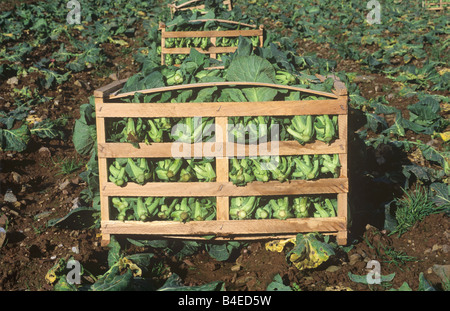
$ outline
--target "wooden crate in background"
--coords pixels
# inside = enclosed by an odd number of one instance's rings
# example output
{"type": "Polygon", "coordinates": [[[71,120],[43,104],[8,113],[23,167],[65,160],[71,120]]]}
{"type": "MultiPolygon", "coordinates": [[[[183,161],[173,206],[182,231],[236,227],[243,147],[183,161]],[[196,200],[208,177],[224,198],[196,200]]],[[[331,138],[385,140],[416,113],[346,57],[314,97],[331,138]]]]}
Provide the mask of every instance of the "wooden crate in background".
{"type": "MultiPolygon", "coordinates": [[[[117,100],[132,96],[137,92],[119,93],[126,80],[120,80],[112,83],[95,91],[100,193],[101,199],[101,230],[104,244],[108,243],[111,235],[137,235],[153,237],[199,239],[210,234],[224,240],[241,239],[281,238],[292,237],[299,233],[315,232],[336,235],[338,243],[342,245],[347,243],[347,196],[348,192],[347,151],[348,98],[345,86],[342,82],[336,80],[333,92],[329,93],[276,84],[248,82],[217,82],[180,85],[137,91],[143,94],[172,90],[217,86],[240,87],[273,87],[301,91],[307,94],[326,97],[328,99],[314,100],[255,102],[159,103],[125,103],[117,100]],[[243,186],[237,186],[229,181],[229,159],[235,156],[236,142],[230,150],[227,136],[228,117],[239,116],[274,116],[319,115],[338,115],[338,138],[329,144],[320,141],[316,141],[302,145],[296,141],[278,141],[279,150],[272,150],[268,141],[266,148],[259,148],[259,155],[339,154],[341,166],[339,178],[325,178],[314,180],[292,180],[288,182],[270,181],[265,183],[256,181],[243,186]],[[217,178],[215,182],[149,182],[144,185],[129,183],[121,188],[108,180],[108,159],[121,158],[172,158],[171,149],[173,142],[155,143],[150,144],[140,143],[138,148],[129,143],[112,143],[106,141],[105,120],[113,118],[199,117],[213,117],[222,130],[222,140],[190,144],[191,151],[198,147],[205,151],[202,156],[215,158],[217,178]],[[216,197],[216,219],[208,221],[190,221],[185,223],[172,221],[119,221],[111,219],[110,197],[216,197]],[[230,198],[240,196],[268,196],[311,195],[315,194],[336,194],[338,204],[337,217],[325,218],[293,218],[284,220],[272,219],[231,220],[229,216],[230,198]],[[204,147],[208,144],[214,144],[214,148],[204,147]]],[[[249,156],[249,145],[245,145],[245,155],[249,156]]]]}
{"type": "MultiPolygon", "coordinates": [[[[181,1],[175,1],[167,5],[170,9],[172,16],[177,12],[180,11],[197,9],[201,10],[206,8],[204,4],[202,4],[203,0],[191,0],[180,4],[176,4],[180,2],[181,1]]],[[[224,0],[222,5],[226,6],[229,11],[233,10],[232,9],[232,4],[231,0],[224,0]]]]}
{"type": "Polygon", "coordinates": [[[264,43],[264,29],[263,24],[259,26],[226,20],[216,19],[201,19],[190,22],[201,22],[205,23],[209,21],[215,21],[223,23],[233,24],[252,28],[254,29],[234,30],[197,31],[166,31],[166,26],[164,23],[160,23],[159,27],[161,32],[161,64],[165,65],[165,58],[166,54],[189,54],[191,50],[191,47],[171,48],[166,48],[166,38],[200,38],[209,37],[212,45],[205,50],[199,48],[194,48],[200,52],[206,54],[215,59],[217,58],[217,54],[228,53],[232,53],[236,51],[237,47],[219,47],[215,45],[217,38],[226,37],[233,37],[235,38],[240,36],[247,37],[259,37],[259,46],[262,47],[264,43]]]}
{"type": "Polygon", "coordinates": [[[422,3],[423,7],[427,8],[426,9],[426,10],[435,11],[440,11],[445,10],[450,8],[450,2],[442,0],[424,0],[422,3]]]}

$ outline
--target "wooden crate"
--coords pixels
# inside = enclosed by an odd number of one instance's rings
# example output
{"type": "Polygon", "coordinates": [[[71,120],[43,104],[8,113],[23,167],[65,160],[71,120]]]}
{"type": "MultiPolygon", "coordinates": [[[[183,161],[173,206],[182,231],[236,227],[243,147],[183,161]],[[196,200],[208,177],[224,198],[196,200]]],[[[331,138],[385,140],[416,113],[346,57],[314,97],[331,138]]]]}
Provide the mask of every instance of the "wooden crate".
{"type": "Polygon", "coordinates": [[[262,47],[264,43],[264,25],[259,26],[226,20],[216,19],[200,19],[190,22],[198,22],[217,21],[223,23],[234,24],[253,28],[255,29],[239,30],[228,30],[206,31],[166,31],[166,26],[164,23],[160,23],[159,28],[161,32],[161,64],[165,65],[165,58],[166,54],[189,54],[192,49],[187,47],[179,48],[166,48],[166,38],[201,38],[206,37],[210,38],[211,45],[208,49],[204,50],[200,48],[194,48],[201,53],[207,54],[212,58],[217,59],[217,54],[228,53],[232,53],[236,51],[237,47],[220,47],[216,46],[217,38],[224,37],[237,37],[241,36],[246,37],[250,37],[259,36],[259,46],[262,47]]]}
{"type": "MultiPolygon", "coordinates": [[[[347,121],[348,115],[347,100],[347,91],[343,82],[335,81],[334,93],[328,93],[275,84],[247,82],[217,82],[180,85],[138,91],[143,94],[171,90],[217,86],[267,86],[302,91],[308,94],[325,96],[329,99],[319,100],[253,102],[165,103],[129,103],[117,102],[117,99],[132,96],[136,92],[118,93],[127,80],[119,80],[95,91],[100,192],[101,200],[101,230],[104,244],[108,243],[111,235],[138,235],[152,237],[200,239],[207,235],[215,235],[217,239],[251,239],[292,237],[299,233],[314,232],[336,235],[338,244],[347,244],[347,200],[348,188],[347,165],[347,121]],[[237,116],[273,116],[318,115],[324,114],[338,115],[338,138],[330,144],[317,141],[303,145],[295,141],[278,141],[278,150],[272,150],[270,142],[259,145],[259,155],[339,154],[341,169],[339,178],[324,178],[310,181],[297,180],[281,183],[277,181],[261,182],[252,182],[244,186],[237,186],[229,181],[229,158],[235,157],[236,143],[227,143],[227,129],[228,117],[237,116]],[[172,142],[147,144],[143,143],[137,148],[129,143],[116,143],[106,142],[105,120],[109,118],[138,117],[196,117],[194,116],[213,117],[222,130],[222,140],[190,144],[191,150],[203,150],[203,157],[215,157],[217,178],[215,182],[150,182],[144,185],[130,183],[123,187],[119,187],[108,181],[107,159],[112,158],[171,158],[172,142]],[[171,221],[118,221],[110,219],[110,198],[115,196],[120,197],[216,197],[216,219],[208,221],[191,221],[186,223],[171,221]],[[230,197],[243,196],[261,196],[312,195],[315,194],[336,194],[338,203],[337,217],[325,218],[296,218],[284,220],[273,219],[261,220],[230,220],[229,215],[230,197]]],[[[245,156],[250,155],[250,145],[245,145],[245,156]]]]}
{"type": "Polygon", "coordinates": [[[422,3],[423,7],[427,8],[425,9],[427,10],[434,11],[438,11],[445,10],[450,8],[450,2],[449,2],[442,0],[424,0],[422,3]]]}
{"type": "MultiPolygon", "coordinates": [[[[180,11],[196,9],[205,9],[205,5],[200,3],[202,3],[202,1],[200,0],[191,0],[177,5],[177,2],[180,2],[179,1],[175,1],[167,5],[170,9],[172,16],[177,12],[180,11]]],[[[227,8],[230,12],[232,9],[232,4],[231,0],[224,0],[223,3],[227,8]]]]}

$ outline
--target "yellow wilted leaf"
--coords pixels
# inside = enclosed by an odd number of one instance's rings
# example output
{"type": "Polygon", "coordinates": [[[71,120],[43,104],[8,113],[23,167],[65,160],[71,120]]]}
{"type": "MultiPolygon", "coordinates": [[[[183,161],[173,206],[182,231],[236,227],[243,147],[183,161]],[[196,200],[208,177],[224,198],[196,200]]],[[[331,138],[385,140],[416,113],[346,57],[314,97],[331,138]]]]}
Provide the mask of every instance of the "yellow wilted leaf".
{"type": "Polygon", "coordinates": [[[125,257],[119,260],[119,269],[121,269],[121,270],[127,267],[129,267],[135,277],[139,277],[142,276],[142,270],[134,263],[130,260],[127,258],[125,257]]]}
{"type": "Polygon", "coordinates": [[[142,11],[138,11],[137,15],[138,14],[140,16],[146,16],[146,13],[142,11]]]}
{"type": "Polygon", "coordinates": [[[53,284],[56,280],[57,278],[55,273],[53,272],[55,271],[49,270],[46,275],[45,278],[45,279],[49,284],[53,284]]]}
{"type": "Polygon", "coordinates": [[[112,43],[117,44],[121,46],[128,46],[128,43],[125,41],[121,39],[117,39],[109,38],[107,39],[112,43]]]}
{"type": "Polygon", "coordinates": [[[446,142],[450,140],[450,131],[446,131],[448,132],[440,133],[439,134],[442,140],[446,142]]]}
{"type": "Polygon", "coordinates": [[[77,25],[72,28],[79,30],[80,31],[86,29],[81,25],[77,25]]]}
{"type": "Polygon", "coordinates": [[[442,113],[443,112],[445,113],[450,112],[450,104],[446,103],[442,103],[441,106],[442,113]]]}
{"type": "Polygon", "coordinates": [[[57,279],[58,278],[57,273],[63,269],[64,269],[65,260],[61,259],[46,273],[45,279],[49,284],[53,284],[57,279]]]}
{"type": "Polygon", "coordinates": [[[295,244],[295,238],[290,238],[292,239],[281,240],[271,241],[266,243],[265,246],[266,250],[274,252],[282,252],[284,248],[287,243],[291,243],[295,244]]]}
{"type": "Polygon", "coordinates": [[[443,69],[442,69],[438,71],[439,75],[441,75],[441,76],[448,72],[450,72],[450,68],[445,68],[443,69]]]}
{"type": "Polygon", "coordinates": [[[266,250],[280,252],[282,251],[287,243],[293,243],[294,245],[293,249],[288,254],[289,260],[294,266],[300,270],[308,269],[312,269],[317,267],[324,262],[328,260],[330,256],[334,254],[334,251],[331,246],[317,239],[318,235],[314,233],[310,233],[305,235],[299,235],[295,238],[285,240],[273,241],[266,243],[266,250]]]}
{"type": "Polygon", "coordinates": [[[39,117],[35,115],[28,115],[26,119],[26,121],[33,124],[36,123],[42,122],[42,118],[39,117]]]}
{"type": "Polygon", "coordinates": [[[337,285],[333,286],[329,286],[325,288],[325,291],[354,291],[349,287],[348,287],[341,285],[337,285]]]}
{"type": "Polygon", "coordinates": [[[11,37],[12,39],[13,35],[12,33],[3,33],[2,35],[7,37],[11,37]]]}

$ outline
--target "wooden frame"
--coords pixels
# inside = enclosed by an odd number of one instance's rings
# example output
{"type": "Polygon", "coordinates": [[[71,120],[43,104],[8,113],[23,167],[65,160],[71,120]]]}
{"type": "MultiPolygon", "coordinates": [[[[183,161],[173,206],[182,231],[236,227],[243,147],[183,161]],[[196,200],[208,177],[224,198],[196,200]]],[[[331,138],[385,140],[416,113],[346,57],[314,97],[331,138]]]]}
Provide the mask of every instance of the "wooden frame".
{"type": "MultiPolygon", "coordinates": [[[[329,93],[275,84],[244,82],[220,82],[173,86],[136,91],[143,94],[168,90],[225,85],[248,86],[268,86],[296,90],[307,93],[325,96],[330,99],[315,100],[255,102],[169,103],[118,103],[117,99],[132,96],[135,92],[119,94],[126,80],[119,80],[94,91],[96,110],[97,136],[101,206],[101,227],[103,244],[109,243],[111,234],[139,235],[144,236],[161,236],[171,238],[200,239],[207,235],[215,235],[217,239],[250,239],[292,237],[299,233],[314,232],[336,235],[338,243],[342,245],[347,244],[347,196],[348,192],[347,151],[348,98],[345,86],[342,82],[335,80],[333,93],[329,93]],[[297,115],[316,115],[327,114],[338,115],[338,138],[329,145],[319,141],[303,145],[295,141],[278,141],[279,148],[276,152],[272,150],[270,142],[258,145],[257,155],[339,154],[341,169],[339,178],[325,178],[311,181],[297,180],[281,183],[277,181],[261,182],[253,182],[241,187],[234,185],[229,180],[229,157],[235,157],[236,144],[232,144],[231,153],[228,148],[227,129],[228,117],[241,116],[276,115],[282,116],[297,115]],[[175,142],[144,144],[140,144],[140,148],[136,148],[130,144],[106,142],[105,122],[106,118],[129,117],[163,117],[186,116],[204,116],[214,117],[222,132],[215,142],[187,144],[188,151],[199,147],[206,152],[202,155],[215,157],[217,180],[213,182],[150,182],[144,185],[130,183],[122,188],[108,181],[107,159],[123,157],[140,157],[151,158],[172,157],[171,148],[175,142]],[[123,222],[110,219],[110,199],[115,196],[216,197],[216,219],[208,221],[192,221],[184,223],[169,221],[127,221],[123,222]],[[298,218],[283,220],[274,219],[260,220],[229,220],[229,198],[236,196],[300,195],[303,194],[336,194],[338,202],[337,217],[327,218],[298,218]]],[[[246,156],[251,155],[252,149],[249,144],[244,150],[246,156]]]]}
{"type": "Polygon", "coordinates": [[[422,2],[422,6],[426,8],[426,10],[434,11],[438,11],[448,9],[450,8],[450,2],[449,2],[442,0],[435,0],[427,1],[429,0],[425,0],[422,2]]]}
{"type": "MultiPolygon", "coordinates": [[[[202,4],[198,4],[196,3],[201,2],[201,0],[191,0],[178,5],[177,6],[177,1],[171,2],[173,3],[167,4],[170,9],[172,17],[177,11],[191,10],[194,9],[204,9],[206,5],[202,4]]],[[[231,0],[224,0],[223,3],[228,9],[230,12],[232,9],[232,4],[231,0]]]]}
{"type": "Polygon", "coordinates": [[[200,19],[190,22],[198,22],[217,21],[222,23],[226,23],[239,25],[253,28],[255,29],[239,30],[228,30],[206,31],[166,31],[166,27],[165,23],[160,23],[159,28],[161,32],[161,64],[165,65],[165,58],[166,54],[189,54],[192,49],[187,47],[183,48],[165,48],[166,38],[191,38],[206,37],[210,38],[212,46],[205,50],[198,48],[194,48],[198,51],[205,54],[209,54],[210,57],[216,59],[218,54],[225,53],[232,53],[236,51],[237,47],[217,47],[216,45],[217,38],[224,37],[240,37],[238,36],[248,37],[259,36],[259,46],[262,47],[264,43],[264,25],[257,26],[233,21],[217,19],[200,19]]]}

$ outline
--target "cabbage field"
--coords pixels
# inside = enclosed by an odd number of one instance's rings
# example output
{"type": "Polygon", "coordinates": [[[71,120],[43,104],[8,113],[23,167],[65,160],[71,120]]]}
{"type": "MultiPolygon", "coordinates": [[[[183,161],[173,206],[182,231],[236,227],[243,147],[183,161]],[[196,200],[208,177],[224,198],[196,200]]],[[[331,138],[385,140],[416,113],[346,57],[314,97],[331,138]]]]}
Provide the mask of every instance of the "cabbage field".
{"type": "MultiPolygon", "coordinates": [[[[218,0],[197,1],[205,7],[173,12],[168,0],[47,0],[0,0],[0,291],[140,291],[263,292],[266,298],[278,291],[289,292],[287,298],[306,291],[450,291],[450,143],[450,71],[449,10],[427,10],[419,0],[347,1],[318,0],[232,1],[232,8],[218,0]],[[231,240],[209,235],[198,239],[173,239],[165,236],[111,235],[107,245],[102,234],[99,165],[94,91],[118,81],[126,81],[115,94],[115,103],[197,103],[321,100],[340,81],[346,86],[348,97],[348,242],[342,246],[335,236],[318,232],[298,233],[295,237],[231,240]],[[250,30],[252,36],[180,39],[161,37],[161,24],[168,31],[250,30]],[[248,84],[240,89],[234,86],[242,82],[277,85],[283,88],[258,87],[248,84]],[[212,46],[219,51],[211,58],[200,52],[212,46]],[[199,90],[183,86],[200,82],[209,86],[199,90]],[[164,54],[164,48],[187,52],[164,54]],[[256,33],[256,29],[264,29],[263,40],[256,33]]],[[[229,161],[229,181],[240,188],[254,182],[289,182],[338,178],[342,164],[336,153],[278,157],[275,164],[264,157],[235,159],[229,161]]],[[[106,142],[126,143],[139,151],[140,146],[175,141],[190,143],[209,141],[215,119],[174,116],[170,118],[122,117],[105,122],[106,142]]],[[[135,159],[132,155],[107,162],[108,181],[119,189],[128,184],[146,185],[150,181],[208,183],[217,179],[215,162],[208,159],[135,159]]],[[[229,136],[251,144],[254,137],[275,137],[280,141],[296,141],[303,145],[315,143],[331,146],[337,139],[339,128],[337,115],[298,116],[290,118],[264,116],[230,118],[233,128],[246,127],[248,136],[237,130],[229,136]],[[280,125],[277,137],[271,129],[268,125],[280,125]]],[[[130,197],[118,195],[111,198],[111,217],[120,222],[149,222],[156,220],[199,223],[216,218],[216,198],[130,197]]],[[[299,218],[325,219],[337,216],[337,198],[324,195],[272,197],[237,197],[230,199],[229,217],[234,220],[288,219],[299,218]]],[[[208,299],[192,301],[183,293],[169,303],[184,305],[208,303],[208,299]]],[[[227,305],[264,305],[262,300],[227,300],[227,305]]]]}

